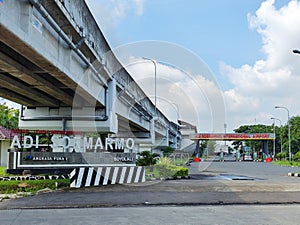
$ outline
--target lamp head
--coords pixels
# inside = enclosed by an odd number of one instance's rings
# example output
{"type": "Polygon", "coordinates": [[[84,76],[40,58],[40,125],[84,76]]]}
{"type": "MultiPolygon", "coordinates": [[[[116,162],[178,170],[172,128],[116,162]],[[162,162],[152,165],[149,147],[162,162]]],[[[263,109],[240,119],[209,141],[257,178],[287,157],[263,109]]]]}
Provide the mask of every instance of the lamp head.
{"type": "Polygon", "coordinates": [[[300,54],[300,50],[296,49],[292,50],[292,52],[296,54],[300,54]]]}

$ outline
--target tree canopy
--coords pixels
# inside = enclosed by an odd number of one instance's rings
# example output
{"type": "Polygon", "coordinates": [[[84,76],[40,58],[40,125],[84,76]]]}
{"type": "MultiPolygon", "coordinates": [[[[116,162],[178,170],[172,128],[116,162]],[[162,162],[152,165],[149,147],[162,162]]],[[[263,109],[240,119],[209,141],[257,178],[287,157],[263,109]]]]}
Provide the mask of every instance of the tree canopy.
{"type": "MultiPolygon", "coordinates": [[[[296,116],[291,118],[290,119],[290,131],[291,147],[291,151],[293,155],[300,150],[300,116],[296,116]]],[[[275,125],[275,134],[276,138],[275,141],[275,145],[276,153],[279,153],[281,150],[281,143],[282,145],[283,152],[289,153],[288,152],[289,141],[288,136],[288,126],[287,124],[281,127],[275,125]]],[[[255,125],[243,125],[233,131],[237,133],[273,133],[273,125],[266,125],[259,124],[255,125]]],[[[261,141],[244,141],[245,145],[251,147],[255,151],[259,151],[261,148],[261,141]]],[[[242,141],[234,141],[233,144],[234,148],[237,149],[242,145],[242,141]]],[[[273,142],[269,140],[269,149],[273,149],[273,142]]]]}
{"type": "Polygon", "coordinates": [[[19,111],[18,109],[10,108],[4,103],[3,103],[1,104],[0,105],[0,126],[2,126],[8,129],[17,129],[18,127],[19,111]]]}

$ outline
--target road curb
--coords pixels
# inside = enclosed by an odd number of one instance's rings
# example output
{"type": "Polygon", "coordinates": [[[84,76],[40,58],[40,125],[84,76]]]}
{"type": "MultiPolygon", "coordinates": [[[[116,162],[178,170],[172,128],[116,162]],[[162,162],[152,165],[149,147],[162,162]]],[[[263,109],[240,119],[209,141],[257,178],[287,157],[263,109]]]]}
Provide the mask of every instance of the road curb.
{"type": "Polygon", "coordinates": [[[186,179],[190,179],[190,176],[179,176],[175,177],[163,178],[146,178],[146,181],[150,181],[163,180],[177,180],[186,179]]]}
{"type": "Polygon", "coordinates": [[[7,177],[9,176],[4,177],[0,177],[0,181],[10,181],[15,180],[19,181],[34,180],[50,180],[65,179],[69,179],[69,176],[61,175],[50,175],[38,176],[30,175],[26,175],[24,176],[13,176],[7,177]]]}
{"type": "Polygon", "coordinates": [[[288,176],[300,177],[300,174],[298,173],[288,173],[288,176]]]}

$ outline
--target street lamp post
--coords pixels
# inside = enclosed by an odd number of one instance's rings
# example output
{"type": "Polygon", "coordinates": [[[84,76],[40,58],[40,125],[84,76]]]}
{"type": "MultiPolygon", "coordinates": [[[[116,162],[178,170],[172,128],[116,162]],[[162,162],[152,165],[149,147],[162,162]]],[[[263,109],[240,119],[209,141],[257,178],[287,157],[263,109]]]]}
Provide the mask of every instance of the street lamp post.
{"type": "Polygon", "coordinates": [[[156,97],[157,85],[156,86],[157,80],[157,68],[156,61],[150,58],[144,57],[143,58],[143,59],[151,61],[154,65],[154,70],[155,68],[154,75],[155,76],[154,79],[155,79],[154,84],[154,99],[155,111],[154,115],[155,113],[155,119],[157,116],[157,101],[156,97]]]}
{"type": "Polygon", "coordinates": [[[273,144],[273,157],[272,157],[274,161],[275,157],[275,147],[276,149],[275,140],[275,122],[273,119],[273,137],[274,135],[273,144]]]}
{"type": "MultiPolygon", "coordinates": [[[[178,122],[179,120],[179,108],[178,104],[177,104],[173,102],[171,102],[173,106],[174,105],[176,109],[176,113],[177,119],[176,124],[180,122],[178,122]]],[[[179,147],[178,138],[179,129],[179,126],[176,125],[177,127],[176,142],[176,149],[180,148],[179,147]]]]}
{"type": "Polygon", "coordinates": [[[282,153],[282,133],[281,135],[282,121],[280,119],[272,117],[273,118],[269,118],[273,120],[278,120],[280,123],[280,149],[281,151],[280,152],[282,153]]]}
{"type": "Polygon", "coordinates": [[[295,48],[292,52],[296,54],[300,54],[300,50],[296,49],[295,48]]]}
{"type": "Polygon", "coordinates": [[[291,161],[291,147],[290,132],[290,117],[288,108],[287,108],[283,106],[275,106],[275,109],[277,109],[281,108],[286,110],[288,115],[288,119],[287,123],[288,127],[288,135],[289,151],[289,161],[291,161]]]}
{"type": "MultiPolygon", "coordinates": [[[[226,133],[227,125],[228,124],[224,123],[224,129],[225,135],[226,137],[226,133]]],[[[225,145],[226,147],[226,138],[224,143],[225,145]]]]}

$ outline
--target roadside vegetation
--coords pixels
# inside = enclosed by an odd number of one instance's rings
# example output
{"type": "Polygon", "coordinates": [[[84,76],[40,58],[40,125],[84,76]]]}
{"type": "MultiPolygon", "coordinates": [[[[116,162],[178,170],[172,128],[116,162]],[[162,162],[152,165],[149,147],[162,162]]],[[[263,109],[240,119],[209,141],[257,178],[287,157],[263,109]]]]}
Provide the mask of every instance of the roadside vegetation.
{"type": "Polygon", "coordinates": [[[159,179],[160,178],[170,178],[183,177],[188,176],[188,168],[180,166],[176,166],[170,158],[165,157],[161,157],[158,161],[153,168],[153,170],[159,179]]]}
{"type": "Polygon", "coordinates": [[[300,167],[300,162],[293,161],[283,160],[276,160],[278,161],[273,161],[274,164],[281,166],[289,166],[300,167]]]}
{"type": "MultiPolygon", "coordinates": [[[[29,192],[33,194],[40,190],[45,189],[57,190],[59,188],[69,188],[70,186],[70,180],[68,179],[55,179],[53,180],[0,180],[0,194],[14,194],[20,192],[29,192]]],[[[15,175],[5,173],[5,171],[6,167],[0,167],[0,177],[12,177],[17,175],[15,175]]]]}
{"type": "Polygon", "coordinates": [[[9,174],[6,174],[5,171],[6,167],[0,167],[0,177],[7,176],[9,176],[9,174]]]}
{"type": "Polygon", "coordinates": [[[55,180],[32,180],[18,181],[14,180],[8,181],[0,181],[0,194],[14,194],[20,192],[29,192],[33,194],[35,194],[37,191],[45,189],[56,190],[59,188],[66,188],[70,186],[70,182],[69,179],[59,179],[55,180]]]}
{"type": "Polygon", "coordinates": [[[17,129],[18,127],[19,110],[18,109],[10,108],[5,104],[7,103],[1,103],[0,106],[0,126],[2,126],[8,129],[17,129]]]}
{"type": "Polygon", "coordinates": [[[293,154],[292,161],[289,161],[288,158],[288,154],[286,152],[282,152],[281,154],[281,152],[276,154],[276,159],[278,160],[273,161],[274,164],[282,166],[289,166],[300,167],[300,151],[298,151],[294,156],[293,154]]]}
{"type": "Polygon", "coordinates": [[[162,157],[155,153],[150,153],[149,151],[145,151],[140,153],[140,157],[137,161],[137,166],[145,166],[146,170],[146,178],[156,178],[160,179],[162,178],[166,179],[171,178],[184,177],[188,176],[188,168],[184,167],[183,165],[184,165],[188,162],[188,158],[186,159],[182,159],[182,157],[178,158],[168,152],[168,153],[165,154],[169,156],[169,157],[164,156],[162,157]]]}
{"type": "MultiPolygon", "coordinates": [[[[233,131],[236,133],[275,133],[275,139],[276,159],[272,162],[278,165],[291,166],[299,166],[300,158],[300,116],[294,116],[289,119],[290,129],[290,138],[288,134],[288,125],[277,126],[277,123],[270,125],[257,124],[255,125],[243,125],[233,131]],[[289,162],[289,138],[290,140],[292,158],[293,161],[289,162]]],[[[261,157],[261,153],[262,143],[258,141],[247,140],[247,141],[238,140],[233,142],[233,148],[236,150],[240,150],[242,155],[246,145],[251,148],[252,153],[255,152],[261,157]]],[[[268,141],[268,146],[270,157],[272,157],[274,141],[268,141]]]]}

